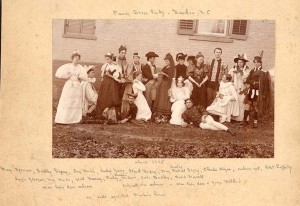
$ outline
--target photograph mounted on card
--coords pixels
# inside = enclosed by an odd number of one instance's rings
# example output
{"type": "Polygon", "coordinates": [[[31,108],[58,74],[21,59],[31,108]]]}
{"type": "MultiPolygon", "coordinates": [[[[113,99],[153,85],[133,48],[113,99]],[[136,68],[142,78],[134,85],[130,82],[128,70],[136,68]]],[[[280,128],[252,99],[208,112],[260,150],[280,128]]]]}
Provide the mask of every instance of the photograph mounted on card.
{"type": "Polygon", "coordinates": [[[142,19],[53,19],[52,36],[53,54],[52,58],[53,90],[52,102],[53,108],[52,119],[53,123],[52,158],[274,158],[274,79],[275,57],[275,20],[181,19],[166,20],[142,19]]]}

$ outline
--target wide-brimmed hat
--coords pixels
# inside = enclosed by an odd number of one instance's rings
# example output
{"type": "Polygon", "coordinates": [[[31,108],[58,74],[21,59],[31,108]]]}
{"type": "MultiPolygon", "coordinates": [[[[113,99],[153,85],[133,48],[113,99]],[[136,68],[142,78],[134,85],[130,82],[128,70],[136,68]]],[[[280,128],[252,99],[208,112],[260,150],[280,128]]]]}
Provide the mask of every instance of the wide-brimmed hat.
{"type": "Polygon", "coordinates": [[[200,52],[199,51],[195,57],[197,60],[199,57],[203,57],[204,59],[204,55],[200,52]]]}
{"type": "Polygon", "coordinates": [[[186,60],[184,59],[188,56],[187,55],[182,53],[178,53],[176,56],[176,61],[178,61],[180,59],[186,60]]]}
{"type": "Polygon", "coordinates": [[[254,56],[253,63],[255,63],[255,61],[262,63],[263,51],[261,51],[258,56],[254,56]]]}
{"type": "Polygon", "coordinates": [[[118,50],[119,50],[119,53],[124,50],[127,51],[126,45],[121,45],[118,50]]]}
{"type": "Polygon", "coordinates": [[[164,59],[165,60],[167,60],[172,61],[173,59],[172,55],[169,53],[167,53],[164,59]]]}
{"type": "Polygon", "coordinates": [[[81,55],[80,55],[79,51],[75,50],[75,52],[74,50],[71,56],[71,60],[72,59],[76,56],[80,57],[78,58],[81,59],[81,55]]]}
{"type": "Polygon", "coordinates": [[[133,57],[137,57],[140,58],[139,54],[137,53],[139,52],[135,52],[134,54],[133,52],[133,57]]]}
{"type": "Polygon", "coordinates": [[[151,51],[152,52],[148,52],[145,56],[149,58],[154,57],[159,57],[156,53],[151,51]]]}
{"type": "Polygon", "coordinates": [[[239,59],[240,60],[241,60],[245,62],[248,62],[247,55],[245,54],[239,55],[239,54],[234,58],[234,62],[237,63],[239,59]]]}

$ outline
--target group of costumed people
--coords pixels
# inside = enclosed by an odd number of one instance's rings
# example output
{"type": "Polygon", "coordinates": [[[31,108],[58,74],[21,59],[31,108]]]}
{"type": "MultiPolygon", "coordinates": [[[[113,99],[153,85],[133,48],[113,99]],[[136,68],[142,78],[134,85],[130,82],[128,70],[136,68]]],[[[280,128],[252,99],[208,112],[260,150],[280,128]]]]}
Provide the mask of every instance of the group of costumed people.
{"type": "Polygon", "coordinates": [[[160,70],[156,69],[155,61],[158,56],[155,52],[149,52],[145,55],[147,59],[146,64],[141,64],[139,53],[134,53],[131,63],[127,61],[126,56],[127,50],[126,46],[120,46],[118,58],[112,53],[105,54],[106,63],[101,68],[100,72],[101,76],[98,91],[94,87],[96,66],[81,66],[79,63],[81,56],[77,50],[71,56],[72,62],[59,67],[55,75],[58,78],[67,79],[61,94],[54,123],[67,124],[78,123],[85,119],[104,120],[113,123],[119,123],[132,122],[138,124],[151,121],[158,123],[168,123],[185,127],[191,124],[202,129],[217,130],[224,130],[234,135],[235,133],[227,127],[225,122],[241,122],[241,125],[247,126],[250,122],[253,128],[257,127],[258,119],[266,114],[270,105],[270,77],[268,71],[262,68],[262,52],[253,58],[254,68],[252,69],[246,65],[248,61],[246,54],[236,56],[233,61],[234,65],[231,69],[221,60],[222,49],[217,47],[214,51],[214,59],[206,64],[204,60],[204,55],[200,52],[193,56],[188,56],[183,53],[178,53],[175,59],[177,63],[176,65],[170,52],[164,56],[165,66],[160,70]],[[188,66],[185,65],[187,59],[188,66]]]}

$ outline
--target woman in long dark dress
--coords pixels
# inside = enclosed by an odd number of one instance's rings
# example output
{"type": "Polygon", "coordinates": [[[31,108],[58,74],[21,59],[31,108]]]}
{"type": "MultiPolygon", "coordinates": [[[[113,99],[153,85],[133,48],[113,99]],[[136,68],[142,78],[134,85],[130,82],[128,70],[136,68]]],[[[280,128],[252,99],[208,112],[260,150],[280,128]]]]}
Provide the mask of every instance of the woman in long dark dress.
{"type": "Polygon", "coordinates": [[[167,75],[162,75],[162,80],[157,89],[156,101],[155,101],[153,109],[156,114],[156,122],[168,122],[169,119],[171,114],[171,105],[172,105],[170,100],[169,91],[171,87],[172,81],[173,76],[174,78],[175,72],[175,66],[174,61],[172,56],[169,52],[164,58],[166,65],[162,70],[161,72],[167,75]]]}
{"type": "Polygon", "coordinates": [[[97,116],[103,116],[107,117],[107,113],[110,108],[115,107],[120,107],[121,105],[121,101],[119,95],[118,88],[121,77],[121,70],[119,66],[113,61],[114,57],[115,56],[111,53],[106,53],[105,58],[107,63],[104,64],[101,69],[101,77],[103,78],[101,82],[99,90],[99,94],[97,102],[96,112],[97,116]]]}
{"type": "Polygon", "coordinates": [[[208,65],[204,64],[204,56],[199,52],[196,56],[197,61],[195,70],[194,75],[189,77],[189,79],[193,84],[193,89],[192,93],[191,98],[194,102],[194,106],[201,105],[205,108],[207,107],[207,93],[206,95],[207,90],[208,70],[207,66],[208,65]]]}

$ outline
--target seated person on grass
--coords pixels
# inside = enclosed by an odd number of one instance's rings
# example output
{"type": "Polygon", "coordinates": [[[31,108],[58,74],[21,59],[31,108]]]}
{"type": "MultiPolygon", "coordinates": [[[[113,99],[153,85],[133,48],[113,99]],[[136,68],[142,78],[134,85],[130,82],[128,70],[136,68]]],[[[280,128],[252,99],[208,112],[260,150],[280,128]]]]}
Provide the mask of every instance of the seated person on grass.
{"type": "Polygon", "coordinates": [[[235,135],[235,132],[231,131],[229,128],[222,124],[218,122],[214,121],[214,120],[208,113],[204,108],[204,107],[200,105],[196,106],[193,105],[193,101],[192,99],[188,99],[184,101],[187,108],[187,109],[182,115],[184,122],[181,126],[185,127],[189,124],[187,123],[192,123],[194,126],[199,127],[203,129],[214,130],[223,130],[229,133],[233,136],[235,135]]]}

